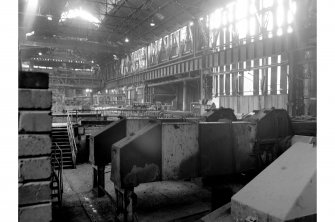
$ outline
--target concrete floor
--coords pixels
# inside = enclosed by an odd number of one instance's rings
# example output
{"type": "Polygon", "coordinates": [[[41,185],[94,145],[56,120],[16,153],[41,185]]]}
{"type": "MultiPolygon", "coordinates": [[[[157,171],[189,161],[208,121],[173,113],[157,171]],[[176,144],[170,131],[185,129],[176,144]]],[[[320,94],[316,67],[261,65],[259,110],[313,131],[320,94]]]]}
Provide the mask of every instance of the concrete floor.
{"type": "MultiPolygon", "coordinates": [[[[209,212],[211,207],[210,192],[196,185],[197,180],[191,182],[187,181],[167,181],[142,184],[135,188],[135,192],[138,196],[137,215],[138,221],[194,221],[188,216],[205,212],[209,212]]],[[[64,181],[63,206],[61,209],[55,208],[53,212],[54,221],[84,222],[95,221],[114,221],[115,204],[115,194],[113,184],[110,180],[110,167],[106,167],[105,184],[105,188],[110,195],[112,199],[106,196],[98,198],[96,192],[92,188],[92,168],[90,164],[81,164],[75,169],[65,170],[63,175],[64,181]]]]}

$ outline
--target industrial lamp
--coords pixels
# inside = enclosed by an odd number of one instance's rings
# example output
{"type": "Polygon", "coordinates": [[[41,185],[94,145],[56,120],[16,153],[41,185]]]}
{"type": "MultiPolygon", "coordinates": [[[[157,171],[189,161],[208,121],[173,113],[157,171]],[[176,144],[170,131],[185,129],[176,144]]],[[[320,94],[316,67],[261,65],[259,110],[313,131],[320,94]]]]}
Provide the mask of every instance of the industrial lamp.
{"type": "Polygon", "coordinates": [[[153,20],[153,18],[150,23],[151,28],[152,27],[156,25],[155,24],[153,20]]]}

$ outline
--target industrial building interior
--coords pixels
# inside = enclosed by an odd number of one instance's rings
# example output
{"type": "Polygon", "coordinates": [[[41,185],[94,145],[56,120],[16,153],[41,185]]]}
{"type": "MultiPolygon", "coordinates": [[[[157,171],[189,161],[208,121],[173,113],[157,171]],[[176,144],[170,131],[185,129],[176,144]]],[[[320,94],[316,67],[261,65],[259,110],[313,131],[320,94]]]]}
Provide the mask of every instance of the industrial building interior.
{"type": "Polygon", "coordinates": [[[32,221],[100,221],[242,221],[251,222],[274,221],[317,221],[317,160],[317,0],[56,0],[18,0],[18,221],[32,221]]]}

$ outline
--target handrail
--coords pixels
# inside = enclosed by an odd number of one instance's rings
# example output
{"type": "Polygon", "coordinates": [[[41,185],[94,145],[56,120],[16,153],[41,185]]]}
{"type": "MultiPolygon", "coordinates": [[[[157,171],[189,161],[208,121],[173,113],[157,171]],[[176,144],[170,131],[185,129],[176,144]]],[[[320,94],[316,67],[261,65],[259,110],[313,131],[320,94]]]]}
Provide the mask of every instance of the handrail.
{"type": "MultiPolygon", "coordinates": [[[[58,172],[58,176],[60,181],[60,189],[62,193],[63,191],[63,180],[62,176],[63,172],[63,154],[61,149],[57,143],[55,143],[56,146],[58,151],[60,152],[60,167],[58,172]]],[[[58,158],[57,160],[57,156],[55,159],[56,159],[59,164],[58,158]]]]}
{"type": "Polygon", "coordinates": [[[77,148],[73,132],[72,119],[71,121],[72,115],[70,117],[70,114],[68,110],[67,112],[67,130],[70,143],[72,158],[72,160],[75,168],[76,164],[76,160],[77,148]]]}
{"type": "Polygon", "coordinates": [[[55,162],[52,162],[52,168],[56,179],[58,184],[58,198],[59,204],[61,207],[62,203],[63,183],[63,176],[62,178],[63,172],[63,155],[62,151],[58,145],[57,143],[54,143],[56,147],[56,150],[53,151],[52,155],[55,162]],[[57,158],[56,151],[58,151],[60,152],[60,156],[61,157],[57,158]],[[55,165],[59,166],[58,167],[57,175],[56,172],[56,167],[55,165]]]}

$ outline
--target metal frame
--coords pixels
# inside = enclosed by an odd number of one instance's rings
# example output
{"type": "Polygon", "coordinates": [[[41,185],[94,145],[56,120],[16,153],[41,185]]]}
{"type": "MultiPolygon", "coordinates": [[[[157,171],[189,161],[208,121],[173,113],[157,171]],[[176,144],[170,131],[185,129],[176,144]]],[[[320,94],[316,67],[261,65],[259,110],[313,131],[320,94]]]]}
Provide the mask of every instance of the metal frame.
{"type": "Polygon", "coordinates": [[[70,143],[72,157],[73,165],[74,163],[74,168],[76,168],[76,156],[78,151],[77,148],[73,132],[72,120],[72,116],[68,110],[67,113],[67,130],[70,143]]]}
{"type": "Polygon", "coordinates": [[[51,182],[53,183],[51,184],[52,186],[55,181],[57,184],[58,204],[61,208],[62,207],[62,203],[63,185],[63,156],[62,151],[56,142],[55,144],[56,150],[53,150],[52,155],[52,159],[56,161],[54,162],[52,162],[52,174],[53,174],[51,182]],[[60,158],[57,158],[57,152],[61,153],[60,154],[60,158]],[[56,169],[57,168],[59,169],[56,169]]]}

